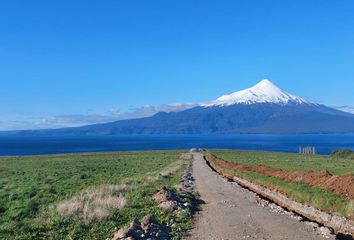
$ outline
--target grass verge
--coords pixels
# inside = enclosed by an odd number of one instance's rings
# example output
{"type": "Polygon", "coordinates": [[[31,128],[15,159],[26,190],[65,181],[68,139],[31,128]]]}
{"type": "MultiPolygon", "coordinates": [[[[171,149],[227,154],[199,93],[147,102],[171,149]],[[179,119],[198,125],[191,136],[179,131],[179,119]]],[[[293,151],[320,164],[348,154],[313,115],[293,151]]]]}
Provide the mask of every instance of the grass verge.
{"type": "Polygon", "coordinates": [[[294,182],[289,182],[276,178],[267,176],[263,174],[257,172],[251,171],[244,171],[244,172],[232,169],[225,168],[214,162],[211,162],[211,165],[215,168],[221,171],[225,174],[232,176],[237,176],[245,179],[249,181],[271,189],[276,190],[286,195],[290,198],[300,203],[312,206],[327,212],[334,213],[350,218],[354,218],[354,199],[348,199],[342,196],[326,190],[313,187],[309,185],[304,183],[294,182]]]}
{"type": "Polygon", "coordinates": [[[344,158],[337,158],[325,155],[303,155],[290,153],[270,152],[251,151],[237,150],[211,150],[210,152],[215,155],[227,161],[247,165],[263,165],[275,168],[278,168],[290,171],[297,171],[301,172],[306,171],[327,171],[334,175],[339,175],[347,173],[354,173],[354,159],[344,158]]]}
{"type": "Polygon", "coordinates": [[[334,212],[338,214],[349,218],[354,215],[354,200],[349,200],[341,196],[326,190],[312,187],[306,184],[302,183],[287,182],[273,177],[269,177],[259,173],[255,172],[244,172],[240,173],[240,177],[263,186],[271,189],[275,189],[286,195],[292,199],[303,204],[309,205],[317,208],[327,212],[334,212]]]}
{"type": "Polygon", "coordinates": [[[166,224],[172,218],[178,218],[172,232],[172,236],[179,237],[182,230],[191,226],[191,222],[188,216],[175,216],[158,208],[150,197],[164,185],[171,188],[179,182],[188,163],[179,164],[180,151],[143,151],[141,152],[121,152],[70,154],[38,156],[14,157],[0,157],[0,239],[106,239],[116,230],[127,224],[134,218],[140,219],[149,212],[155,214],[161,222],[166,224]]]}

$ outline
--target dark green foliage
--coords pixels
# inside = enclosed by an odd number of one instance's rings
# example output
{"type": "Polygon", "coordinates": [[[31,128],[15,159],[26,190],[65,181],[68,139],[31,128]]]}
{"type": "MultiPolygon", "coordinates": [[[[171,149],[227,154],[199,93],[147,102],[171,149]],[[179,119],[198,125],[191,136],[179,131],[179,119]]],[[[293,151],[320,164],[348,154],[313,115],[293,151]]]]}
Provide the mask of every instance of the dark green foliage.
{"type": "Polygon", "coordinates": [[[352,150],[348,149],[339,149],[337,150],[336,150],[332,152],[331,151],[331,156],[335,158],[349,159],[354,160],[354,152],[352,150]]]}

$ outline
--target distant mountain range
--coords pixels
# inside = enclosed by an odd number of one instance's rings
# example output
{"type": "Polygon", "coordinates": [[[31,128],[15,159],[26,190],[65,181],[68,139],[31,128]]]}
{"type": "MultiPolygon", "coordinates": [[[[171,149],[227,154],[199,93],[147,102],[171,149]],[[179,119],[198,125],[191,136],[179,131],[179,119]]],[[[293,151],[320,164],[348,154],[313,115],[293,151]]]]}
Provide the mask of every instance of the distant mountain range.
{"type": "Polygon", "coordinates": [[[137,119],[123,120],[107,123],[68,128],[45,130],[29,130],[12,132],[12,134],[31,135],[107,135],[130,134],[236,134],[245,133],[268,134],[291,134],[314,133],[354,133],[354,114],[345,112],[319,104],[317,104],[297,96],[291,94],[283,90],[268,80],[262,80],[257,84],[250,88],[223,96],[213,101],[202,103],[189,109],[177,112],[162,112],[158,113],[153,116],[137,119]]]}

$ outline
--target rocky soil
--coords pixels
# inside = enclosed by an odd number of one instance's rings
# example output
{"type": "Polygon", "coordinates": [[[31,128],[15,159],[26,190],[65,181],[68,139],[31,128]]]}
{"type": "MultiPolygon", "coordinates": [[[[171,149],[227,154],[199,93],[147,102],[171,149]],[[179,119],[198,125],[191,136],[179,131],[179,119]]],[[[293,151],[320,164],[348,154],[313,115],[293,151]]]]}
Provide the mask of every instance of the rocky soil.
{"type": "Polygon", "coordinates": [[[169,229],[167,226],[160,224],[154,215],[150,214],[144,216],[141,222],[135,219],[127,226],[114,233],[112,240],[158,240],[169,239],[169,229]]]}

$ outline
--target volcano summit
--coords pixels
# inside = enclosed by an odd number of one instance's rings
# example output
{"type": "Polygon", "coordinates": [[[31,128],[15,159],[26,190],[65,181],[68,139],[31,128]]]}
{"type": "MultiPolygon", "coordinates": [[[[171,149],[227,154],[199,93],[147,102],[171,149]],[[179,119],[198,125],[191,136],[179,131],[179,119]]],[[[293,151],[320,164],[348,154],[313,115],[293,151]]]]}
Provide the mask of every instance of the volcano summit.
{"type": "Polygon", "coordinates": [[[263,134],[291,134],[314,133],[350,133],[354,132],[354,115],[349,113],[340,111],[320,104],[315,103],[289,93],[283,90],[268,80],[262,80],[257,84],[250,88],[219,97],[215,100],[202,103],[189,109],[177,112],[160,112],[150,117],[117,121],[108,123],[91,125],[80,127],[47,130],[19,131],[18,134],[70,135],[107,135],[130,134],[238,134],[242,133],[263,134]]]}

